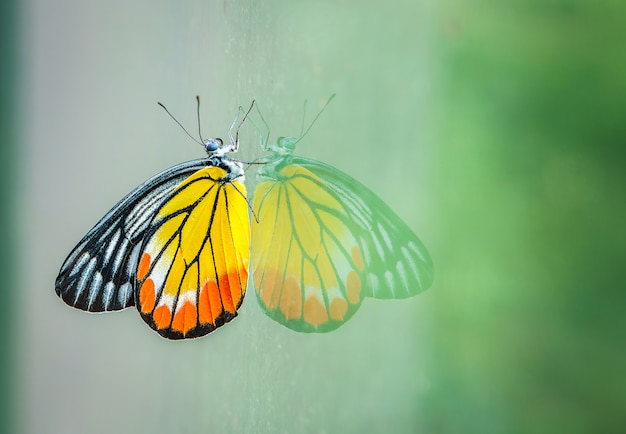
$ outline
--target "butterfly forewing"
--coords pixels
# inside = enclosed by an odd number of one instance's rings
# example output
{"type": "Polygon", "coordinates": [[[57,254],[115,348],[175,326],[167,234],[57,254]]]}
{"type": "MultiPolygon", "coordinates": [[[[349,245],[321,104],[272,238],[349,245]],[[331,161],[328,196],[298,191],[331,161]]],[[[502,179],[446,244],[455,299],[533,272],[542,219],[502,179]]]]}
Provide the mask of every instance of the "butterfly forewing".
{"type": "Polygon", "coordinates": [[[136,302],[143,319],[162,336],[172,339],[178,339],[202,336],[234,318],[245,294],[248,271],[250,236],[250,227],[244,186],[240,180],[227,180],[228,172],[222,168],[208,167],[195,173],[180,184],[163,203],[151,221],[140,251],[137,272],[136,302]]]}
{"type": "Polygon", "coordinates": [[[192,173],[207,165],[206,159],[198,159],[175,166],[153,177],[139,186],[116,204],[83,238],[67,257],[56,280],[55,289],[58,295],[68,304],[79,309],[92,312],[115,311],[134,305],[134,282],[140,245],[146,229],[156,210],[171,191],[192,173]]]}

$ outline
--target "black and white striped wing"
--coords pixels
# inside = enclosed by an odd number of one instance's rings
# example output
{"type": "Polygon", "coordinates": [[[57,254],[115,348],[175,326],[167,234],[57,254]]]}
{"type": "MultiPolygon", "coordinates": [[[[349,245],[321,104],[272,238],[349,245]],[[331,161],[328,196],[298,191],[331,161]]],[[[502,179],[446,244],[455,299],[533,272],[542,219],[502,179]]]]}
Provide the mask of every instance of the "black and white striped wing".
{"type": "Polygon", "coordinates": [[[137,187],[119,202],[89,231],[68,256],[61,268],[55,284],[56,293],[69,305],[79,309],[91,312],[98,312],[119,310],[135,305],[134,290],[138,257],[144,234],[153,216],[170,192],[185,179],[193,173],[209,164],[208,159],[204,158],[182,163],[156,175],[137,187]]]}

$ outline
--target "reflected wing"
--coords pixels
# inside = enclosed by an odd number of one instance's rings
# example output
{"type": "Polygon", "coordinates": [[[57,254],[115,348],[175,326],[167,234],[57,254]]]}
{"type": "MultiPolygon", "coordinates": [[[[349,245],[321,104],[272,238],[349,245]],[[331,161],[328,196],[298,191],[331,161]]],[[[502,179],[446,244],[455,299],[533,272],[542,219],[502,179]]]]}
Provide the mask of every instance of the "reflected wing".
{"type": "Polygon", "coordinates": [[[97,312],[119,310],[134,305],[133,285],[140,244],[148,224],[161,203],[173,189],[192,173],[207,165],[207,159],[198,159],[175,166],[149,179],[126,196],[105,215],[85,236],[72,251],[63,264],[56,280],[55,289],[58,295],[69,305],[86,311],[97,312]]]}
{"type": "Polygon", "coordinates": [[[171,339],[181,339],[203,336],[234,318],[243,300],[247,283],[250,241],[250,225],[244,185],[239,181],[224,181],[227,171],[216,167],[209,167],[197,172],[182,182],[163,203],[151,221],[139,254],[140,258],[137,268],[137,308],[146,322],[162,336],[171,339]]]}
{"type": "Polygon", "coordinates": [[[382,299],[400,299],[414,296],[430,287],[434,277],[433,263],[424,245],[406,223],[377,196],[366,187],[346,174],[333,167],[317,161],[294,156],[292,163],[307,168],[325,182],[325,188],[334,191],[352,219],[349,228],[362,242],[363,260],[367,277],[365,285],[366,296],[382,299]]]}
{"type": "Polygon", "coordinates": [[[364,270],[362,255],[363,244],[352,229],[351,216],[339,197],[319,176],[302,166],[289,165],[270,178],[264,177],[255,190],[253,207],[258,217],[259,223],[254,222],[252,228],[252,251],[255,287],[259,301],[266,314],[278,322],[294,330],[302,332],[322,332],[334,330],[350,318],[357,310],[365,294],[363,290],[364,270]]]}
{"type": "Polygon", "coordinates": [[[276,173],[263,170],[254,194],[253,207],[260,221],[252,225],[253,240],[252,249],[255,287],[259,301],[266,314],[278,322],[294,330],[304,332],[322,332],[336,329],[354,314],[365,296],[384,299],[400,299],[415,295],[429,287],[433,279],[433,265],[426,249],[414,233],[386,204],[367,188],[339,170],[320,162],[303,158],[294,157],[276,173]]]}

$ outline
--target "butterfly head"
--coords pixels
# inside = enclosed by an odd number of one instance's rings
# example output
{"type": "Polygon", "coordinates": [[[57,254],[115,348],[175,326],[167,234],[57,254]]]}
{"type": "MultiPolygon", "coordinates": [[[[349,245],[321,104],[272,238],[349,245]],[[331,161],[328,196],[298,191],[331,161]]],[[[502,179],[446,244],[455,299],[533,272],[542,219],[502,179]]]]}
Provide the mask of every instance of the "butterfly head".
{"type": "Polygon", "coordinates": [[[269,151],[277,154],[281,156],[291,155],[295,149],[295,146],[299,139],[292,137],[279,137],[275,144],[268,144],[265,148],[269,151]]]}
{"type": "Polygon", "coordinates": [[[209,139],[205,139],[203,145],[207,154],[212,155],[216,153],[224,148],[224,144],[221,138],[209,138],[209,139]]]}
{"type": "Polygon", "coordinates": [[[305,124],[306,106],[306,100],[304,106],[301,131],[298,137],[279,137],[276,141],[276,143],[270,143],[270,129],[261,112],[257,104],[257,111],[262,123],[265,127],[266,132],[264,132],[257,126],[260,133],[260,140],[262,149],[271,153],[272,155],[263,159],[266,163],[275,160],[280,160],[284,157],[291,156],[297,143],[303,139],[329,103],[334,98],[335,94],[332,94],[318,113],[310,123],[306,130],[304,128],[305,124]]]}

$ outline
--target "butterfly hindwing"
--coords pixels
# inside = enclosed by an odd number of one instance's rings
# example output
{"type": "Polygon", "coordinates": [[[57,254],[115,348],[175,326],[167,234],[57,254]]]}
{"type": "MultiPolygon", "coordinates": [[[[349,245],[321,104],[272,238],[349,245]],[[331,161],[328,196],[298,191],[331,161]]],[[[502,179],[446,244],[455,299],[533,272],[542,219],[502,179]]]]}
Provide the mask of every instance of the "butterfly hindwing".
{"type": "Polygon", "coordinates": [[[140,244],[146,229],[156,210],[171,191],[192,173],[207,165],[205,159],[198,159],[178,165],[156,175],[139,186],[116,204],[83,238],[68,256],[61,268],[55,284],[56,293],[69,305],[85,311],[96,312],[121,310],[134,304],[134,281],[140,244]]]}
{"type": "Polygon", "coordinates": [[[365,277],[362,254],[362,245],[358,236],[350,230],[350,213],[336,193],[326,187],[324,181],[307,168],[299,165],[290,165],[280,169],[278,173],[263,177],[255,189],[253,208],[257,214],[259,222],[253,224],[253,240],[252,249],[255,287],[259,301],[268,316],[294,330],[306,332],[321,332],[336,329],[355,313],[365,295],[363,285],[365,277]]]}
{"type": "Polygon", "coordinates": [[[250,226],[244,184],[236,179],[228,179],[229,172],[220,167],[208,167],[195,173],[181,183],[162,204],[151,221],[139,253],[137,269],[136,304],[144,320],[161,335],[170,339],[179,339],[203,336],[235,317],[245,294],[248,271],[250,240],[250,226]]]}

